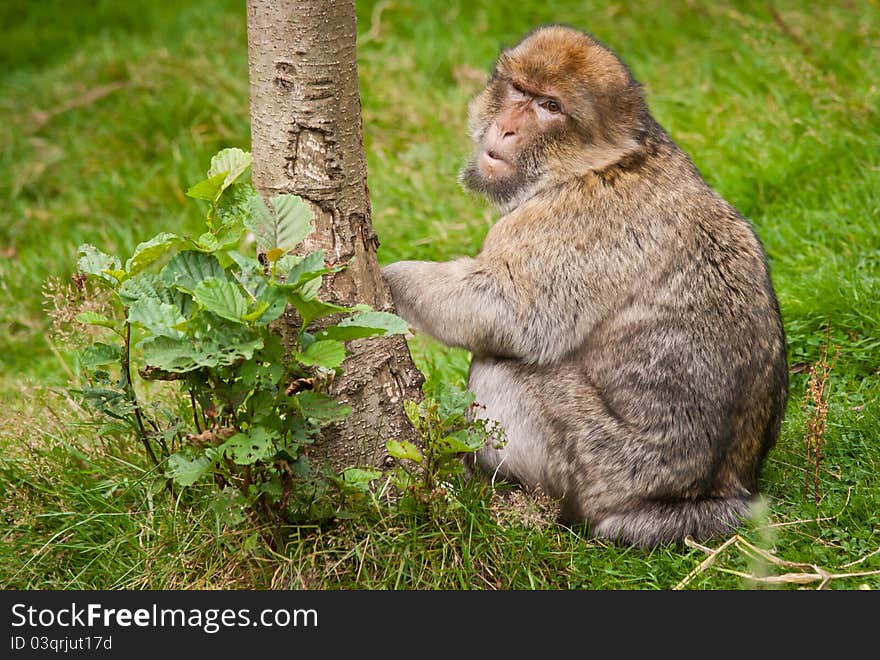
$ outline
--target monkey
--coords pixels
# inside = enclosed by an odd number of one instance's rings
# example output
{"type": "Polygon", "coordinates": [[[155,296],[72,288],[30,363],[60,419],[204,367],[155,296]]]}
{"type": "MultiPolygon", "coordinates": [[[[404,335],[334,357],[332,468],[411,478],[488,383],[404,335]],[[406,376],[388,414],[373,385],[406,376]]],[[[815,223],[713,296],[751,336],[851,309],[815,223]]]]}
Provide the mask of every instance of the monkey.
{"type": "Polygon", "coordinates": [[[473,418],[491,421],[503,429],[504,445],[486,445],[473,456],[475,472],[541,491],[560,501],[560,522],[583,524],[589,536],[644,548],[714,538],[744,524],[757,498],[761,468],[779,434],[789,389],[785,333],[765,251],[750,222],[706,182],[693,163],[650,114],[642,87],[617,55],[592,35],[567,25],[538,27],[516,45],[501,52],[485,88],[468,105],[468,129],[475,148],[459,179],[467,189],[485,195],[503,215],[491,226],[477,255],[443,262],[399,261],[381,269],[398,314],[416,331],[472,353],[468,384],[479,406],[473,418]]]}

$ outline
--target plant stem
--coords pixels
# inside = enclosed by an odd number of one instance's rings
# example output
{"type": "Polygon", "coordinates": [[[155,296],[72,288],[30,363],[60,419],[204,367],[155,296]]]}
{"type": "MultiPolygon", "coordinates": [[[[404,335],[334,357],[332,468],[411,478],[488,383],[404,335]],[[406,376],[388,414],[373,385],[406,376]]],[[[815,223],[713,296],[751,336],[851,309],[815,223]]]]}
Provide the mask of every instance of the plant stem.
{"type": "MultiPolygon", "coordinates": [[[[121,375],[125,392],[133,406],[135,417],[139,431],[139,437],[144,446],[147,453],[155,465],[159,466],[160,462],[156,456],[149,442],[148,434],[145,428],[138,400],[131,380],[130,361],[130,337],[131,327],[129,322],[125,322],[124,347],[121,364],[121,375]]],[[[125,308],[125,313],[127,317],[127,308],[125,308]]]]}
{"type": "Polygon", "coordinates": [[[189,392],[193,414],[193,419],[196,431],[199,435],[203,432],[198,417],[198,412],[194,393],[192,389],[190,389],[189,392]]]}

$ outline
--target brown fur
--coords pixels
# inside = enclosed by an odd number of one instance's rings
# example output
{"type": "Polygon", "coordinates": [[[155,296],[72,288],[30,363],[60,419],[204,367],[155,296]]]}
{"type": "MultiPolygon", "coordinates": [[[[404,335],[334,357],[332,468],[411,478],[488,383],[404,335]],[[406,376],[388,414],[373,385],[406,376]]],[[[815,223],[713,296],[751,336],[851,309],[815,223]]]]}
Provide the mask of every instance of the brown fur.
{"type": "Polygon", "coordinates": [[[508,443],[501,449],[486,447],[476,456],[479,470],[540,489],[561,501],[565,520],[588,522],[593,534],[645,546],[725,533],[746,515],[756,494],[761,463],[777,438],[788,389],[784,334],[764,252],[749,223],[707,185],[688,158],[650,116],[639,85],[616,56],[590,36],[568,27],[554,26],[535,31],[515,47],[501,54],[489,85],[470,105],[470,128],[478,150],[462,176],[464,183],[494,199],[506,213],[491,229],[478,256],[447,262],[399,262],[382,269],[400,314],[414,327],[474,353],[469,384],[489,417],[504,427],[508,443]]]}

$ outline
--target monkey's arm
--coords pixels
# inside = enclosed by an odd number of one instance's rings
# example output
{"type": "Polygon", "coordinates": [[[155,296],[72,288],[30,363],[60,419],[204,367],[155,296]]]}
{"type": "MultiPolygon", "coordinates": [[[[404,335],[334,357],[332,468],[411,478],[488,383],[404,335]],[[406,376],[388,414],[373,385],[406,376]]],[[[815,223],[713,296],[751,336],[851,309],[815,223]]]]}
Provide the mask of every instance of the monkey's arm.
{"type": "Polygon", "coordinates": [[[536,323],[518,298],[512,280],[494,271],[492,263],[470,258],[462,258],[447,262],[401,261],[382,268],[382,275],[391,290],[397,312],[415,329],[428,334],[449,346],[463,347],[477,355],[519,358],[531,362],[541,361],[545,348],[536,323]]]}

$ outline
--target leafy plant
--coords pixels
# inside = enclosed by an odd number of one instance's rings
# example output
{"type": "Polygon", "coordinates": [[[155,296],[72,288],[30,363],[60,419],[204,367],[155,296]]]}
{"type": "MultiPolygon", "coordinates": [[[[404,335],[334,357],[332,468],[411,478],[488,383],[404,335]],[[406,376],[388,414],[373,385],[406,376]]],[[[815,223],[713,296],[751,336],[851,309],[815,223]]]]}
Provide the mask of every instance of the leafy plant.
{"type": "MultiPolygon", "coordinates": [[[[103,433],[134,433],[166,483],[184,487],[212,479],[217,486],[216,510],[231,512],[243,508],[259,519],[293,519],[318,515],[327,502],[328,482],[315,477],[304,451],[322,427],[344,419],[350,410],[327,395],[327,387],[347,356],[346,340],[407,331],[401,318],[360,305],[349,308],[318,299],[322,277],[339,269],[326,267],[321,250],[301,257],[293,252],[313,230],[311,208],[297,196],[279,195],[266,202],[242,177],[252,163],[250,153],[228,148],[213,157],[206,179],[189,188],[186,195],[207,202],[206,231],[195,238],[164,232],[138,245],[128,260],[109,255],[90,245],[79,246],[78,272],[109,291],[112,302],[104,313],[92,310],[77,315],[79,323],[105,329],[105,340],[91,343],[79,356],[90,385],[78,391],[87,405],[105,419],[103,433]],[[145,381],[175,381],[180,389],[156,403],[146,406],[135,385],[135,372],[145,381]],[[292,345],[286,346],[270,327],[290,305],[301,321],[292,345]],[[314,331],[312,323],[321,319],[321,329],[314,331]]],[[[359,492],[381,474],[375,470],[346,471],[336,483],[359,492]]]]}
{"type": "Polygon", "coordinates": [[[479,419],[474,419],[472,414],[477,406],[473,392],[459,390],[449,385],[441,384],[437,387],[436,398],[427,398],[418,404],[409,400],[404,403],[407,416],[420,435],[423,443],[421,447],[407,441],[387,440],[386,445],[389,454],[399,461],[394,473],[395,483],[403,491],[413,494],[420,502],[429,505],[446,499],[448,482],[465,471],[464,457],[471,455],[490,441],[500,446],[500,431],[494,423],[479,419]]]}

